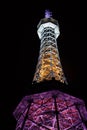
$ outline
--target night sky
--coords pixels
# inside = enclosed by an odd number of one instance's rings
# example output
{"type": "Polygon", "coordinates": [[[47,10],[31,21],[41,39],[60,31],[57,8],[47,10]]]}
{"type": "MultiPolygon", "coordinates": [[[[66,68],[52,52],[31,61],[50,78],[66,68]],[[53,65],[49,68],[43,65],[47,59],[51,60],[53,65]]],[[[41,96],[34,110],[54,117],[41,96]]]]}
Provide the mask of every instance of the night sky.
{"type": "MultiPolygon", "coordinates": [[[[87,93],[86,89],[87,85],[87,72],[86,74],[87,68],[87,56],[86,54],[87,50],[86,43],[87,45],[86,19],[87,16],[86,11],[85,3],[80,1],[76,3],[76,2],[71,0],[66,3],[66,1],[60,0],[55,0],[55,2],[41,1],[35,4],[33,0],[31,4],[27,4],[23,8],[18,10],[17,12],[16,23],[12,24],[11,28],[13,28],[12,32],[14,36],[14,39],[11,39],[12,45],[13,43],[11,52],[14,52],[11,54],[10,52],[10,61],[12,60],[14,61],[10,66],[10,62],[9,63],[9,70],[10,76],[8,76],[9,81],[7,85],[8,87],[7,91],[3,94],[2,97],[2,104],[1,106],[3,110],[2,115],[3,117],[6,121],[6,130],[14,130],[16,123],[14,118],[12,114],[16,107],[23,97],[27,95],[29,90],[30,92],[31,90],[33,77],[34,75],[38,59],[39,53],[40,41],[37,34],[37,24],[39,23],[40,19],[44,18],[44,13],[46,9],[49,9],[52,13],[54,19],[58,20],[60,28],[60,35],[58,39],[57,40],[59,53],[60,55],[61,62],[69,87],[73,88],[73,94],[78,97],[84,100],[87,107],[87,93]],[[16,29],[14,29],[14,24],[16,24],[16,29]],[[6,98],[4,98],[5,93],[6,93],[6,98]]],[[[4,130],[4,127],[3,129],[0,130],[4,130]]]]}

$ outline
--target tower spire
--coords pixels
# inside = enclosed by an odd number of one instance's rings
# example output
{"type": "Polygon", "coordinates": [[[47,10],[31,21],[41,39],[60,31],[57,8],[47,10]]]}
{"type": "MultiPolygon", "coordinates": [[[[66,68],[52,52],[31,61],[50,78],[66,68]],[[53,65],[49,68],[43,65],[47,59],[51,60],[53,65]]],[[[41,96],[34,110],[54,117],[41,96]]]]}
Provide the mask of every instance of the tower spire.
{"type": "Polygon", "coordinates": [[[45,10],[45,18],[50,18],[52,16],[52,12],[48,11],[50,10],[45,10]]]}
{"type": "Polygon", "coordinates": [[[36,70],[33,81],[38,83],[39,82],[46,80],[52,80],[53,77],[54,79],[59,81],[63,83],[67,81],[66,80],[63,72],[62,66],[60,60],[57,44],[57,39],[60,34],[59,26],[58,21],[52,18],[51,15],[52,17],[52,12],[48,11],[50,10],[45,10],[45,18],[41,19],[37,27],[37,33],[39,37],[40,41],[40,49],[38,61],[37,65],[36,70]]]}

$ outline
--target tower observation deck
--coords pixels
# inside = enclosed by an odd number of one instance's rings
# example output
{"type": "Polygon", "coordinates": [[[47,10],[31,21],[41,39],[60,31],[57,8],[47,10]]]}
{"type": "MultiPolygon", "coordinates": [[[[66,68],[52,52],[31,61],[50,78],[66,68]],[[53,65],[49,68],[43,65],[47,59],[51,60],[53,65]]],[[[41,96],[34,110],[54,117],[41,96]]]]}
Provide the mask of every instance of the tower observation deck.
{"type": "Polygon", "coordinates": [[[50,14],[50,12],[46,12],[45,14],[45,18],[41,19],[37,27],[37,33],[39,37],[40,41],[41,39],[40,45],[40,49],[38,61],[35,74],[34,77],[33,82],[38,82],[36,83],[46,80],[52,80],[53,77],[54,79],[59,81],[63,83],[65,82],[66,84],[66,80],[63,72],[62,66],[60,60],[58,49],[57,43],[57,39],[60,34],[59,26],[58,21],[52,18],[50,14]]]}

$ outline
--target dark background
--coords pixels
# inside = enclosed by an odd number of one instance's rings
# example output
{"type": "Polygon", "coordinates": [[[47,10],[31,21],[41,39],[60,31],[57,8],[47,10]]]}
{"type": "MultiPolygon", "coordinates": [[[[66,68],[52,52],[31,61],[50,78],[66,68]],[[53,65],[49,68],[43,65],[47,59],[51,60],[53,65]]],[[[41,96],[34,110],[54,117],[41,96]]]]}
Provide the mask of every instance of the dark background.
{"type": "MultiPolygon", "coordinates": [[[[12,31],[10,32],[11,36],[9,38],[11,42],[10,49],[8,46],[8,50],[9,56],[7,54],[6,69],[6,80],[4,80],[3,84],[2,100],[1,103],[2,112],[1,113],[2,117],[6,122],[3,123],[6,128],[5,130],[14,130],[16,125],[16,122],[13,116],[13,112],[18,104],[24,96],[28,94],[29,91],[31,91],[33,77],[34,75],[37,62],[39,54],[40,41],[37,34],[37,25],[42,17],[43,19],[44,17],[44,13],[46,9],[48,9],[52,12],[53,16],[56,20],[58,20],[60,28],[60,35],[58,39],[57,40],[60,57],[62,66],[69,86],[72,90],[71,89],[72,95],[73,95],[80,98],[84,100],[87,107],[87,93],[86,89],[87,85],[87,72],[86,74],[87,68],[87,53],[86,55],[87,50],[86,43],[87,45],[86,18],[87,17],[86,10],[86,3],[83,1],[79,1],[69,0],[71,1],[59,0],[60,1],[55,0],[54,2],[48,1],[42,1],[38,2],[32,1],[32,3],[26,3],[25,6],[19,4],[17,8],[15,8],[13,18],[14,16],[14,23],[10,25],[10,27],[12,31]],[[4,84],[5,82],[6,84],[5,86],[4,84]]],[[[4,130],[4,128],[0,129],[4,130]]]]}

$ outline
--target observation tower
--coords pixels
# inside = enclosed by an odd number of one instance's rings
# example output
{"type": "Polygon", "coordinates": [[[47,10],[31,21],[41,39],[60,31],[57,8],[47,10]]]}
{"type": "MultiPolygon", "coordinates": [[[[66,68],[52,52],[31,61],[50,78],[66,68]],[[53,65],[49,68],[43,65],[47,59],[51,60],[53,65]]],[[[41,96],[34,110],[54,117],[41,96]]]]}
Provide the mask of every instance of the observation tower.
{"type": "Polygon", "coordinates": [[[45,16],[45,18],[41,19],[37,27],[37,33],[39,37],[40,41],[40,50],[39,54],[38,63],[36,69],[36,70],[33,81],[38,83],[45,80],[52,80],[54,77],[54,79],[59,81],[63,83],[67,81],[66,80],[63,72],[62,66],[60,60],[58,49],[57,43],[57,39],[60,34],[59,26],[58,21],[52,18],[51,15],[52,15],[51,12],[46,11],[45,16]]]}

